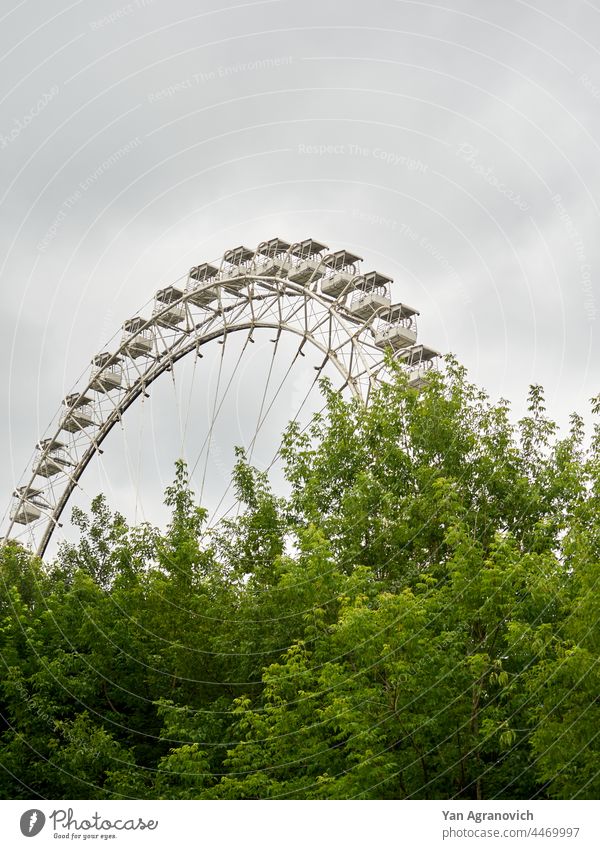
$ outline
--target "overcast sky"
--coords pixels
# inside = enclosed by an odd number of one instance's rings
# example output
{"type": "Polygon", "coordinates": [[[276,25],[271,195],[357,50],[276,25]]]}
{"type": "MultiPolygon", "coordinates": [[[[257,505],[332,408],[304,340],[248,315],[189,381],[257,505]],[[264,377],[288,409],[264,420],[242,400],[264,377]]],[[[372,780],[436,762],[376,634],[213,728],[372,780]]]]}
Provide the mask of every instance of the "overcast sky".
{"type": "MultiPolygon", "coordinates": [[[[183,275],[192,264],[218,257],[226,248],[278,235],[293,242],[313,235],[333,248],[352,248],[367,260],[367,264],[394,277],[394,297],[420,309],[419,340],[456,354],[492,396],[510,398],[517,414],[522,408],[529,383],[543,383],[550,411],[563,423],[572,409],[582,411],[588,419],[588,398],[600,392],[598,287],[600,168],[600,1],[446,0],[444,3],[369,0],[369,2],[266,0],[256,3],[133,0],[132,3],[52,0],[4,2],[0,19],[0,358],[2,389],[0,487],[6,503],[47,423],[94,354],[155,290],[183,275]]],[[[177,436],[164,386],[142,449],[177,455],[177,436]]],[[[222,429],[221,449],[243,432],[247,401],[243,389],[235,396],[236,429],[222,429]]],[[[205,407],[207,378],[197,383],[191,411],[205,407]]],[[[246,368],[245,392],[268,359],[256,355],[252,368],[246,368]]],[[[148,468],[155,462],[138,449],[142,443],[134,436],[137,461],[148,468]]],[[[304,377],[294,377],[297,396],[304,377]]],[[[132,427],[144,427],[132,413],[132,427]]]]}

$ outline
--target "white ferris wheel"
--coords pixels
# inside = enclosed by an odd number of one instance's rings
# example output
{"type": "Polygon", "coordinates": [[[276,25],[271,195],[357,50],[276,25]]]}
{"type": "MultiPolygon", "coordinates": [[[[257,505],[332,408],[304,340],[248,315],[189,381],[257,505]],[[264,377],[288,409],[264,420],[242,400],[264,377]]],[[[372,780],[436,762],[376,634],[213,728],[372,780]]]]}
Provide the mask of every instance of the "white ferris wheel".
{"type": "MultiPolygon", "coordinates": [[[[291,363],[275,391],[268,392],[274,366],[269,366],[264,387],[253,392],[261,403],[250,445],[254,445],[292,366],[310,371],[309,392],[317,385],[319,377],[328,372],[334,386],[368,403],[371,392],[385,378],[388,351],[407,371],[410,385],[420,389],[441,354],[417,342],[417,310],[403,303],[392,303],[390,277],[376,271],[361,271],[362,258],[345,249],[331,252],[327,246],[311,238],[292,244],[276,237],[250,249],[242,246],[226,251],[219,262],[195,265],[184,278],[155,292],[151,314],[129,317],[107,348],[92,358],[91,366],[64,400],[45,436],[37,443],[31,465],[15,490],[4,523],[4,539],[17,539],[43,556],[68,504],[89,464],[103,452],[102,446],[112,430],[122,425],[127,410],[138,401],[149,397],[150,386],[165,373],[175,374],[175,364],[188,354],[195,364],[211,341],[221,345],[221,359],[233,334],[238,338],[236,368],[259,333],[267,333],[274,361],[282,349],[281,340],[286,336],[292,343],[291,363]],[[305,354],[312,348],[318,359],[311,369],[305,354]]],[[[201,446],[208,464],[212,437],[224,399],[218,385],[214,396],[206,406],[209,412],[208,432],[201,446]]],[[[297,419],[308,398],[305,393],[290,418],[297,419]]]]}

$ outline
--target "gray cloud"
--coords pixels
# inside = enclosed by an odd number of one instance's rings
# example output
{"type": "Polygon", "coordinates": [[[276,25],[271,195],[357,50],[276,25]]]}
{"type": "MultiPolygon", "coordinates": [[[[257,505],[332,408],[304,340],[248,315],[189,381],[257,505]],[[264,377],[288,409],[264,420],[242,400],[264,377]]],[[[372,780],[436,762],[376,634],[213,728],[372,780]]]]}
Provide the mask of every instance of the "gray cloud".
{"type": "MultiPolygon", "coordinates": [[[[587,2],[530,4],[453,0],[444,8],[422,2],[268,2],[211,6],[185,0],[57,3],[19,6],[4,16],[0,38],[0,200],[2,205],[0,363],[3,392],[1,487],[7,499],[34,446],[64,396],[106,339],[159,288],[234,244],[254,244],[277,233],[293,240],[314,234],[333,247],[348,246],[395,279],[395,296],[421,309],[420,338],[436,347],[456,352],[492,395],[511,398],[519,414],[529,382],[545,383],[552,413],[564,423],[571,409],[586,410],[587,399],[598,392],[598,242],[600,114],[600,12],[587,2]]],[[[176,436],[175,413],[156,403],[143,459],[149,490],[168,479],[176,436]]],[[[247,371],[225,412],[218,446],[223,455],[246,433],[235,422],[255,401],[247,371]]],[[[116,438],[103,459],[117,499],[126,505],[131,492],[116,438]]],[[[270,355],[254,355],[251,376],[262,387],[270,355]]],[[[206,396],[202,385],[192,400],[193,421],[199,421],[206,396]]],[[[272,444],[280,419],[264,432],[264,445],[272,444]]],[[[89,488],[107,483],[90,469],[89,488]]],[[[216,465],[211,486],[225,473],[216,465]]]]}

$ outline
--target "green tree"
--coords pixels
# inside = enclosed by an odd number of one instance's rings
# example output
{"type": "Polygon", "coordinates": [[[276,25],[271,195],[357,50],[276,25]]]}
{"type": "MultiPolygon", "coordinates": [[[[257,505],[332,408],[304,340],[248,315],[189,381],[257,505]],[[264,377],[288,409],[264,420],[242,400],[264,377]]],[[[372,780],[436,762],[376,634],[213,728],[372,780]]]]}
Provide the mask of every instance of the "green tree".
{"type": "Polygon", "coordinates": [[[12,541],[0,548],[0,790],[5,797],[120,798],[596,798],[600,791],[598,586],[600,557],[600,428],[587,441],[582,418],[573,414],[569,432],[562,437],[547,414],[541,387],[531,387],[526,416],[514,423],[508,402],[492,403],[451,358],[443,374],[433,374],[421,392],[412,389],[399,368],[366,406],[343,398],[323,382],[326,407],[305,432],[293,422],[284,433],[282,454],[290,495],[279,498],[239,448],[232,481],[241,507],[237,518],[207,529],[205,509],[197,505],[182,461],[165,496],[172,518],[164,532],[146,525],[132,527],[99,496],[88,514],[75,510],[80,541],[62,547],[53,563],[44,564],[12,541]]]}

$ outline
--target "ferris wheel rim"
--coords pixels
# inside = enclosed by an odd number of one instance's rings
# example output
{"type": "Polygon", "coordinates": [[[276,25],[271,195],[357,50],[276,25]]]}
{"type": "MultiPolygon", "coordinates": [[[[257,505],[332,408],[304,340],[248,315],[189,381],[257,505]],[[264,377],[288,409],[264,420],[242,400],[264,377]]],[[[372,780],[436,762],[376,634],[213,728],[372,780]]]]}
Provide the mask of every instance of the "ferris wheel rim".
{"type": "MultiPolygon", "coordinates": [[[[117,350],[98,355],[91,362],[105,356],[104,365],[90,376],[82,389],[78,389],[81,379],[65,399],[71,399],[71,414],[94,392],[103,392],[115,407],[105,420],[100,422],[94,436],[84,433],[90,442],[70,471],[64,471],[66,477],[57,500],[34,523],[47,522],[35,553],[42,558],[71,496],[92,459],[102,452],[101,445],[126,412],[153,383],[181,359],[206,344],[229,334],[247,330],[250,338],[254,329],[271,329],[279,333],[288,332],[304,337],[299,350],[308,341],[325,355],[320,371],[329,362],[335,366],[354,396],[367,403],[373,385],[379,383],[385,368],[385,351],[379,349],[373,366],[364,353],[369,347],[372,357],[376,344],[367,338],[373,335],[372,325],[379,312],[392,309],[391,304],[376,310],[364,321],[353,316],[345,304],[346,296],[353,292],[352,283],[365,276],[355,273],[337,297],[327,296],[317,290],[317,283],[322,275],[314,271],[306,285],[277,275],[258,273],[253,269],[222,279],[221,270],[229,254],[250,249],[240,248],[225,252],[214,287],[218,294],[218,308],[202,307],[203,313],[209,312],[201,323],[195,323],[190,306],[201,291],[201,287],[180,292],[172,285],[155,293],[155,300],[170,288],[180,295],[153,312],[145,321],[139,314],[124,323],[123,330],[131,322],[136,322],[136,331],[123,340],[117,350]],[[346,334],[344,341],[335,349],[319,340],[305,319],[304,330],[292,325],[289,316],[284,318],[280,308],[278,321],[254,318],[254,308],[258,303],[268,308],[284,297],[300,299],[306,314],[308,302],[325,312],[331,340],[331,328],[336,322],[336,330],[346,334]],[[135,357],[131,352],[135,344],[149,331],[156,332],[164,340],[161,324],[173,309],[183,307],[185,314],[185,328],[170,327],[168,332],[175,335],[175,341],[155,356],[144,370],[138,368],[135,357]],[[130,358],[139,376],[115,403],[108,390],[96,388],[106,370],[126,358],[130,358]],[[250,307],[251,318],[227,324],[224,316],[242,311],[250,307]],[[350,345],[350,367],[345,367],[336,353],[344,345],[350,345]],[[235,295],[234,300],[223,307],[222,296],[224,289],[235,295]],[[352,356],[363,366],[356,374],[352,374],[352,356]],[[365,382],[367,389],[364,398],[357,384],[358,377],[365,382]],[[216,319],[217,329],[202,331],[205,325],[209,327],[216,319]],[[247,289],[247,294],[241,295],[242,288],[247,289]],[[257,285],[261,287],[260,292],[254,292],[257,285]]],[[[54,491],[50,481],[38,491],[34,484],[40,475],[40,464],[21,479],[27,482],[16,489],[14,496],[20,495],[15,510],[11,514],[4,541],[8,540],[15,527],[19,510],[29,503],[28,494],[46,489],[54,491]]],[[[60,416],[61,407],[55,417],[56,427],[47,431],[51,435],[36,444],[60,444],[60,436],[65,433],[64,418],[60,416]]],[[[214,268],[207,263],[189,270],[188,285],[193,272],[204,267],[214,268]]],[[[319,258],[318,269],[332,256],[337,254],[328,254],[319,258]]],[[[253,259],[267,243],[262,242],[252,255],[253,259]]],[[[406,307],[409,316],[419,313],[406,307]]],[[[305,243],[295,243],[289,250],[305,243]]],[[[99,406],[102,399],[93,399],[99,406]]],[[[362,259],[349,254],[352,259],[362,259]]],[[[315,242],[321,248],[328,248],[315,242]]]]}

